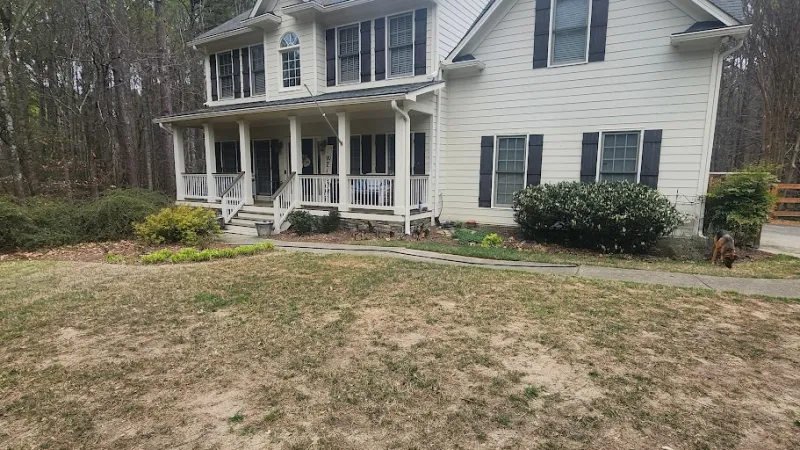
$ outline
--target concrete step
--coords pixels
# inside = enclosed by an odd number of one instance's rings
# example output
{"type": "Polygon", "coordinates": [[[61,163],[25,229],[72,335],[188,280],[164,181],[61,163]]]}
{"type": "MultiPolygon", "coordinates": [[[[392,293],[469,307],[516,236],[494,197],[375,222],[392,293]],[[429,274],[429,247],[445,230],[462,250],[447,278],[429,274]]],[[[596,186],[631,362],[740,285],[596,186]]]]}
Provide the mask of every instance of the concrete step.
{"type": "Polygon", "coordinates": [[[246,236],[257,236],[257,232],[255,228],[240,226],[232,225],[228,225],[224,231],[224,233],[229,234],[241,235],[246,236]]]}
{"type": "Polygon", "coordinates": [[[239,212],[236,218],[249,220],[254,221],[261,221],[259,222],[268,221],[274,221],[274,214],[261,214],[255,213],[239,212]]]}
{"type": "Polygon", "coordinates": [[[229,225],[239,226],[243,227],[254,228],[255,230],[255,225],[257,221],[253,220],[240,219],[239,217],[232,219],[229,225]]]}
{"type": "Polygon", "coordinates": [[[255,206],[246,205],[242,207],[241,212],[249,213],[262,214],[274,214],[275,211],[273,207],[255,206]]]}

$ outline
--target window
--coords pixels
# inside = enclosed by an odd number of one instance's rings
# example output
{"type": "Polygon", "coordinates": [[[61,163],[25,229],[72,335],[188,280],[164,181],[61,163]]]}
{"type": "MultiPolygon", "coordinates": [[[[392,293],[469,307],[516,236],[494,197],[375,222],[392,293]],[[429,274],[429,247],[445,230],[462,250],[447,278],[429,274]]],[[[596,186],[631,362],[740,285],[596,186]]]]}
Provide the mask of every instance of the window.
{"type": "Polygon", "coordinates": [[[257,95],[266,93],[265,63],[264,50],[263,44],[250,47],[251,65],[251,83],[253,87],[253,94],[257,95]]]}
{"type": "Polygon", "coordinates": [[[525,187],[525,175],[526,137],[499,137],[496,144],[497,148],[496,155],[494,201],[494,206],[511,206],[513,202],[513,197],[515,193],[521,190],[525,187]]]}
{"type": "Polygon", "coordinates": [[[280,48],[282,63],[282,78],[283,88],[290,88],[299,87],[301,83],[300,56],[300,41],[297,35],[292,32],[288,32],[282,38],[280,44],[280,48]]]}
{"type": "Polygon", "coordinates": [[[587,52],[590,9],[590,0],[553,0],[554,6],[552,36],[552,65],[566,64],[586,61],[587,52]]]}
{"type": "Polygon", "coordinates": [[[637,183],[638,173],[638,157],[640,138],[640,132],[616,132],[603,134],[603,142],[599,180],[612,182],[615,181],[627,181],[633,183],[637,183]]]}
{"type": "Polygon", "coordinates": [[[360,81],[360,55],[359,51],[360,41],[360,33],[359,24],[341,28],[338,29],[339,51],[339,79],[340,83],[356,82],[360,81]]]}
{"type": "Polygon", "coordinates": [[[234,77],[233,56],[231,51],[217,54],[217,59],[219,70],[219,84],[220,98],[224,99],[233,98],[234,96],[234,77]]]}
{"type": "Polygon", "coordinates": [[[389,38],[389,76],[393,77],[409,75],[413,75],[414,71],[413,19],[413,15],[410,13],[392,17],[388,19],[389,24],[388,28],[389,38]]]}

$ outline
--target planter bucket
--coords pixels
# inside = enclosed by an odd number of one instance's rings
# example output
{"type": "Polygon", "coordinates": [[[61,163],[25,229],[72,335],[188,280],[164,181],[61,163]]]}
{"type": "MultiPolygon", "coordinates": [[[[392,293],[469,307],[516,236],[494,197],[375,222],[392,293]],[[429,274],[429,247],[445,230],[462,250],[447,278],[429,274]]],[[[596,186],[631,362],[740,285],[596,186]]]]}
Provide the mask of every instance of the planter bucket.
{"type": "Polygon", "coordinates": [[[218,224],[220,229],[224,230],[226,226],[224,219],[222,216],[216,218],[218,224]]]}
{"type": "Polygon", "coordinates": [[[272,236],[274,227],[274,222],[262,222],[260,223],[255,223],[256,227],[257,233],[259,237],[267,237],[272,236]]]}

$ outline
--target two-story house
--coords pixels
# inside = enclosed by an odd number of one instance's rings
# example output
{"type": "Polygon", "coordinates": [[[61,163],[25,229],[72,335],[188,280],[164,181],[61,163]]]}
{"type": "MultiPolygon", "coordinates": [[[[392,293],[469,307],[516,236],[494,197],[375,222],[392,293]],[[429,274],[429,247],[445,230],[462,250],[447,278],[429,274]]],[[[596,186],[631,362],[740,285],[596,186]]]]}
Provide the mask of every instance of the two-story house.
{"type": "Polygon", "coordinates": [[[513,224],[512,195],[527,184],[573,180],[588,182],[618,180],[645,183],[673,199],[685,211],[699,218],[708,178],[723,58],[737,49],[748,30],[738,0],[259,0],[253,9],[194,39],[191,43],[205,54],[207,108],[155,120],[171,127],[174,139],[178,200],[220,208],[232,232],[253,233],[252,221],[270,218],[280,228],[289,212],[301,209],[320,215],[338,209],[344,218],[396,223],[408,232],[411,222],[439,217],[493,224],[513,224]],[[206,173],[184,174],[184,132],[186,127],[204,128],[206,173]]]}

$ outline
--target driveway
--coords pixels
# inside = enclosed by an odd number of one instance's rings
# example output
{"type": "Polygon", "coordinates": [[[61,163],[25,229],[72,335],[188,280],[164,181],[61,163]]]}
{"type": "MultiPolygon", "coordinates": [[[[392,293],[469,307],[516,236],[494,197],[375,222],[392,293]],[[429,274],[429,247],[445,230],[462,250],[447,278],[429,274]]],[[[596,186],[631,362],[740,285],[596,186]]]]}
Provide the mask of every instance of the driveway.
{"type": "Polygon", "coordinates": [[[764,226],[762,236],[760,249],[767,252],[784,254],[800,258],[800,226],[776,225],[769,224],[764,226]]]}

